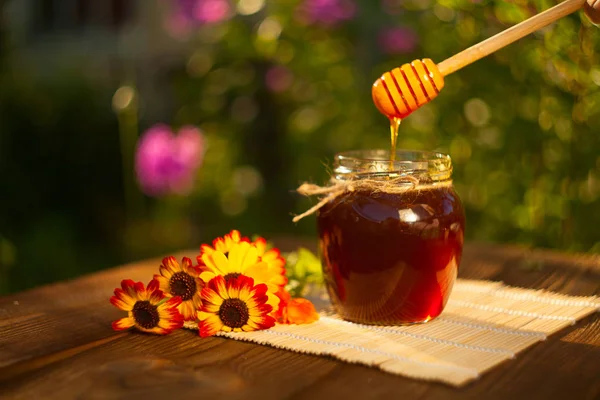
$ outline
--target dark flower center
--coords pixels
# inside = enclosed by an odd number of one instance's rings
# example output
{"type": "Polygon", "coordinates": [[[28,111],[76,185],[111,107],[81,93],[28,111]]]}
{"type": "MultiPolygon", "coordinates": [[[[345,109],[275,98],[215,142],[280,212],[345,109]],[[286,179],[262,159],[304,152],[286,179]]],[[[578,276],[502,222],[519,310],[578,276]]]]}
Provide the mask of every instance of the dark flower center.
{"type": "Polygon", "coordinates": [[[232,279],[236,279],[242,274],[238,273],[230,273],[224,276],[225,281],[228,281],[232,279]]]}
{"type": "Polygon", "coordinates": [[[234,298],[230,299],[225,299],[221,305],[218,314],[223,324],[232,328],[240,328],[244,326],[248,322],[249,316],[249,311],[247,306],[245,302],[239,299],[234,298]]]}
{"type": "Polygon", "coordinates": [[[138,325],[146,329],[151,329],[157,326],[159,321],[159,314],[157,308],[157,306],[153,305],[148,301],[137,301],[134,306],[132,312],[135,320],[138,325]]]}
{"type": "Polygon", "coordinates": [[[191,276],[185,272],[181,271],[176,273],[171,277],[169,282],[171,294],[175,296],[180,296],[183,301],[189,300],[193,297],[197,290],[196,280],[191,276]]]}

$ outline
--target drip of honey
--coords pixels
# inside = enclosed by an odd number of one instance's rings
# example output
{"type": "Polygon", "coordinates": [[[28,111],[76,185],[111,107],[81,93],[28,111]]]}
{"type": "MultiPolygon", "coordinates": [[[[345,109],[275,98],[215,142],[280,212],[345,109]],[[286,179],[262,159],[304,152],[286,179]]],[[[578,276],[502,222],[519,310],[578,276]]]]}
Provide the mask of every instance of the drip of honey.
{"type": "Polygon", "coordinates": [[[394,117],[390,119],[391,144],[390,157],[391,162],[390,166],[393,171],[393,163],[395,160],[397,145],[398,130],[401,123],[401,118],[394,117]]]}

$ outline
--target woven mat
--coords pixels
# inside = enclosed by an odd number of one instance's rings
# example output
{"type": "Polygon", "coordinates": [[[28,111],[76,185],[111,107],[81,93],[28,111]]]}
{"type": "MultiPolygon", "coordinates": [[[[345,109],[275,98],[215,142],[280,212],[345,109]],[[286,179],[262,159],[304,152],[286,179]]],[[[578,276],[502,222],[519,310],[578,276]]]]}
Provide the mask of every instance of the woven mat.
{"type": "Polygon", "coordinates": [[[439,381],[455,386],[461,386],[479,377],[485,372],[506,360],[514,358],[517,353],[544,339],[549,335],[600,309],[600,297],[575,297],[546,292],[510,287],[496,282],[457,280],[443,315],[429,323],[410,326],[369,326],[347,322],[326,311],[322,312],[320,321],[307,325],[278,325],[269,330],[243,333],[220,333],[219,336],[266,345],[302,353],[331,356],[343,361],[376,367],[386,372],[424,380],[439,381]]]}

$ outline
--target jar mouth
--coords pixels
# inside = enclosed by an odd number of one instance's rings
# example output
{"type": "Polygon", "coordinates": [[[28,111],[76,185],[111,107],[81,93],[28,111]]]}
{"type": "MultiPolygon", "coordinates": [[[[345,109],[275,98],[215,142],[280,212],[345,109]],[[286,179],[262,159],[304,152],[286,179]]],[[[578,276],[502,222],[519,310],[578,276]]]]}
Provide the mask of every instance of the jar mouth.
{"type": "Polygon", "coordinates": [[[412,150],[401,149],[396,152],[396,159],[392,162],[390,151],[382,149],[375,149],[371,150],[358,150],[336,153],[334,170],[337,179],[348,179],[349,175],[360,178],[365,177],[371,178],[410,175],[429,182],[439,182],[451,179],[453,167],[450,156],[439,152],[412,150]]]}

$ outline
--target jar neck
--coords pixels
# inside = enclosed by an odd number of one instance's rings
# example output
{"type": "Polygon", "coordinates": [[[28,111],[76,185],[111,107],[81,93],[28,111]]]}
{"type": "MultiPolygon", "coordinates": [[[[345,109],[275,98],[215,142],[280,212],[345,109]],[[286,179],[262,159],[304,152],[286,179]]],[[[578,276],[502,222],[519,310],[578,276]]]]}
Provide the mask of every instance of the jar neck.
{"type": "Polygon", "coordinates": [[[446,183],[451,182],[452,174],[452,164],[449,156],[441,153],[420,151],[404,150],[397,150],[395,160],[391,161],[390,152],[386,150],[361,150],[335,154],[334,179],[344,181],[365,179],[380,180],[387,180],[405,177],[415,178],[422,184],[446,183]]]}

